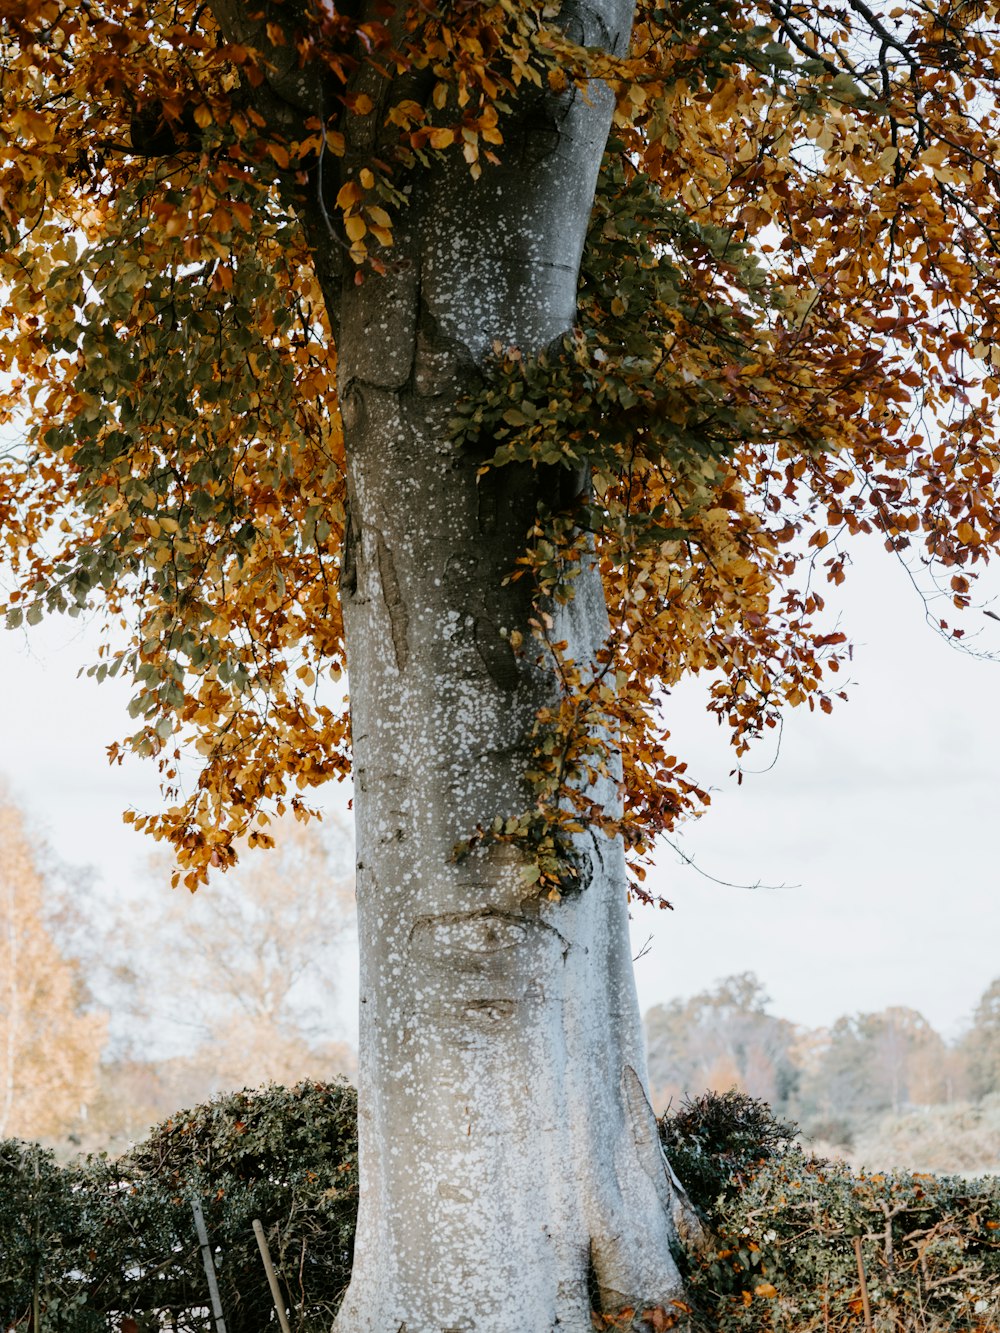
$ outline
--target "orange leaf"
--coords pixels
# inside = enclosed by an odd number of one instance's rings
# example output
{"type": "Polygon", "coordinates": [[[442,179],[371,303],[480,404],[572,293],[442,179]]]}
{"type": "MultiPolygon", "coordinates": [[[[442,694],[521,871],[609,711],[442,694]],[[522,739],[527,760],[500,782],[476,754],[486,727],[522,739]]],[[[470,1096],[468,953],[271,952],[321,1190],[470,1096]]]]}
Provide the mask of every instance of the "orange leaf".
{"type": "Polygon", "coordinates": [[[357,182],[352,180],[345,183],[339,191],[336,200],[338,207],[346,210],[361,199],[362,193],[360,188],[357,182]]]}
{"type": "Polygon", "coordinates": [[[978,534],[971,524],[967,521],[961,521],[956,528],[956,534],[959,540],[966,545],[974,545],[980,541],[978,534]]]}

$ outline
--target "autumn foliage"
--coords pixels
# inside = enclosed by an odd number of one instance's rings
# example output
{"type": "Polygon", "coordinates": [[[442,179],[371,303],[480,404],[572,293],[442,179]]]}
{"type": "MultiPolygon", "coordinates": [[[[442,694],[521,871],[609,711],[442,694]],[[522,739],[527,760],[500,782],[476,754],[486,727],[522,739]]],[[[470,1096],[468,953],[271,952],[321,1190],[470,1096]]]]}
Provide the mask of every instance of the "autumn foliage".
{"type": "Polygon", "coordinates": [[[537,637],[552,640],[551,604],[570,595],[580,561],[600,561],[613,629],[597,673],[582,671],[550,640],[563,700],[539,719],[535,809],[470,837],[523,838],[542,886],[559,884],[558,830],[586,816],[623,833],[638,875],[655,837],[708,800],[669,749],[662,713],[670,687],[691,671],[709,675],[711,707],[732,731],[738,755],[789,706],[832,708],[847,640],[823,618],[825,584],[846,578],[851,536],[869,531],[925,571],[941,632],[961,637],[950,612],[971,605],[974,578],[1000,541],[998,500],[998,5],[947,0],[885,6],[641,0],[629,54],[615,58],[583,45],[579,22],[542,3],[416,3],[404,12],[272,4],[233,42],[229,3],[9,0],[0,34],[1,371],[6,445],[0,479],[9,625],[96,604],[128,628],[90,669],[133,678],[135,733],[110,749],[151,755],[163,771],[165,808],[134,821],[174,845],[188,885],[232,861],[237,838],[265,842],[272,813],[307,807],[309,789],[350,769],[347,711],[318,684],[339,679],[345,661],[337,590],[345,542],[344,450],[336,397],[336,312],[321,298],[318,264],[339,266],[358,283],[390,264],[410,173],[460,153],[475,177],[504,156],[504,116],[524,96],[568,96],[600,76],[618,101],[584,264],[577,329],[537,361],[502,346],[455,420],[455,448],[477,449],[484,469],[550,464],[591,479],[572,507],[539,512],[515,576],[537,581],[537,637]],[[589,810],[581,777],[616,769],[621,748],[624,812],[589,810]],[[359,117],[385,147],[364,160],[344,155],[344,118],[359,117]],[[198,786],[182,798],[176,779],[183,748],[201,756],[198,786]],[[325,243],[303,220],[316,199],[325,243]]]}
{"type": "Polygon", "coordinates": [[[98,1081],[98,1066],[107,1033],[107,1017],[90,1005],[83,972],[74,960],[65,956],[59,945],[54,897],[48,890],[40,862],[43,850],[29,832],[4,787],[0,785],[0,1137],[18,1135],[46,1138],[62,1138],[94,1097],[98,1081]]]}

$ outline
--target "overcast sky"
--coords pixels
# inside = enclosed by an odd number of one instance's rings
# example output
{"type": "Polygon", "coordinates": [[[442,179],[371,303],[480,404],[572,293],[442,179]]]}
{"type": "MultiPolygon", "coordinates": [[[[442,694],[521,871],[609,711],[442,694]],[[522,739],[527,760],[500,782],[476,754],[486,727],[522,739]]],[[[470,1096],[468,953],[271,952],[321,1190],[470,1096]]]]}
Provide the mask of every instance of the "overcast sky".
{"type": "MultiPolygon", "coordinates": [[[[633,923],[636,951],[653,936],[636,969],[642,1008],[704,989],[726,974],[752,969],[767,987],[777,1014],[815,1027],[848,1013],[902,1004],[918,1009],[947,1036],[958,1032],[988,983],[1000,973],[1000,904],[997,893],[1000,823],[997,818],[1000,667],[954,651],[925,625],[922,603],[895,560],[871,543],[861,550],[840,607],[841,625],[856,643],[851,700],[828,717],[801,709],[789,714],[776,764],[768,772],[746,777],[740,790],[727,775],[734,764],[725,734],[704,712],[704,689],[695,681],[671,698],[672,749],[689,760],[693,775],[714,789],[712,809],[683,836],[683,847],[707,874],[743,885],[761,882],[774,888],[726,888],[707,880],[663,849],[651,885],[674,902],[673,913],[637,909],[633,923]]],[[[76,677],[81,665],[93,660],[96,635],[77,621],[57,619],[28,632],[0,632],[0,773],[62,860],[96,869],[107,892],[137,894],[168,891],[148,878],[149,841],[120,822],[124,807],[155,808],[159,794],[153,765],[137,761],[111,770],[104,760],[104,746],[127,733],[127,686],[76,677]]],[[[1000,627],[976,612],[965,623],[984,632],[981,646],[1000,649],[1000,627]]],[[[774,757],[773,745],[750,757],[747,767],[765,769],[774,757]]],[[[331,799],[343,805],[343,787],[331,799]]]]}

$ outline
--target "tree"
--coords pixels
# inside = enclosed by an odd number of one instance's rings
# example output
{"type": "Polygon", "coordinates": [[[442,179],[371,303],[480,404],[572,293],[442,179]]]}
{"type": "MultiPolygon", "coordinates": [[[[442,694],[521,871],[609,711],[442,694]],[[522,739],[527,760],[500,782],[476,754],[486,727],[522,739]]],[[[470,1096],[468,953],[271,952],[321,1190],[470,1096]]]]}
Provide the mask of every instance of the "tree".
{"type": "Polygon", "coordinates": [[[347,1072],[354,1063],[347,1045],[335,1039],[339,984],[338,955],[353,919],[353,885],[329,840],[315,827],[288,820],[274,828],[275,854],[262,862],[251,862],[196,896],[174,897],[154,928],[160,959],[152,958],[134,922],[126,921],[126,933],[132,935],[131,956],[150,964],[146,982],[153,993],[151,1018],[182,1024],[194,1035],[194,1062],[204,1072],[203,1100],[215,1092],[272,1081],[285,1083],[331,1071],[347,1072]]]}
{"type": "Polygon", "coordinates": [[[967,1061],[972,1094],[977,1098],[1000,1092],[1000,978],[996,978],[982,995],[976,1007],[971,1028],[966,1034],[962,1043],[963,1052],[967,1061]]]}
{"type": "Polygon", "coordinates": [[[917,1011],[896,1005],[879,1012],[839,1018],[830,1031],[828,1041],[804,1091],[807,1099],[813,1100],[820,1115],[852,1114],[869,1115],[890,1111],[897,1115],[909,1105],[928,1105],[946,1100],[950,1066],[944,1040],[917,1011]]]}
{"type": "Polygon", "coordinates": [[[716,3],[599,3],[313,4],[15,0],[3,36],[4,153],[6,413],[24,424],[0,490],[14,578],[8,623],[100,602],[133,625],[130,645],[109,645],[92,671],[134,675],[132,748],[160,762],[167,808],[133,822],[173,844],[189,887],[234,861],[239,840],[266,844],[269,811],[305,807],[303,791],[354,765],[361,965],[361,1206],[356,1263],[338,1329],[588,1328],[591,1290],[604,1317],[666,1305],[678,1295],[675,1192],[656,1148],[626,936],[626,855],[641,898],[641,864],[658,834],[708,800],[667,747],[660,704],[684,672],[711,674],[710,705],[731,728],[739,753],[790,704],[832,709],[845,635],[824,625],[817,576],[845,578],[844,537],[870,530],[932,563],[960,608],[1000,535],[997,501],[996,16],[993,4],[906,1],[885,18],[864,4],[716,3]],[[348,667],[351,717],[314,687],[348,667]],[[181,794],[181,744],[203,756],[200,778],[181,794]]]}
{"type": "MultiPolygon", "coordinates": [[[[354,1073],[355,1053],[345,1036],[343,1015],[338,1012],[345,951],[353,936],[354,900],[350,841],[344,828],[302,824],[290,817],[274,824],[275,851],[265,859],[251,859],[195,896],[183,890],[143,900],[141,915],[132,901],[120,905],[116,921],[79,953],[88,977],[113,1016],[110,1049],[101,1070],[101,1090],[89,1116],[84,1143],[95,1148],[135,1142],[149,1126],[178,1108],[232,1089],[354,1073]]],[[[167,882],[171,867],[159,858],[157,879],[167,882]]],[[[104,902],[100,907],[106,920],[113,910],[104,902]]]]}
{"type": "Polygon", "coordinates": [[[722,979],[712,991],[704,992],[688,1000],[653,1007],[646,1016],[650,1081],[656,1103],[661,1107],[686,1095],[697,1096],[706,1091],[723,1093],[733,1088],[771,1104],[781,1114],[787,1113],[799,1079],[793,1052],[797,1034],[794,1025],[767,1012],[769,999],[756,975],[749,973],[722,979]]]}
{"type": "Polygon", "coordinates": [[[98,1064],[106,1036],[107,1016],[89,1009],[80,968],[61,953],[50,927],[49,913],[52,907],[38,863],[38,846],[30,837],[22,816],[6,791],[0,789],[0,1056],[0,1137],[58,1140],[66,1137],[96,1092],[98,1064]]]}

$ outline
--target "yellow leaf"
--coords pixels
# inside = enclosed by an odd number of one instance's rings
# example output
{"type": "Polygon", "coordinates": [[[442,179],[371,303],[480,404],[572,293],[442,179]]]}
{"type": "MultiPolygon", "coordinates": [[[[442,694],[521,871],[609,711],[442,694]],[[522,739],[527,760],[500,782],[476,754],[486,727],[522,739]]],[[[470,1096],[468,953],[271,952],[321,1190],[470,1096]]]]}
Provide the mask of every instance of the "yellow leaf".
{"type": "Polygon", "coordinates": [[[348,237],[352,242],[360,241],[362,237],[366,234],[367,226],[363,218],[357,215],[351,215],[345,219],[345,230],[348,237]]]}
{"type": "Polygon", "coordinates": [[[41,143],[51,142],[55,134],[55,128],[52,122],[47,117],[26,109],[21,109],[10,119],[14,128],[41,143]]]}
{"type": "Polygon", "coordinates": [[[393,107],[388,114],[388,120],[393,123],[404,127],[412,123],[422,121],[425,117],[424,108],[418,103],[409,99],[405,99],[393,107]]]}
{"type": "Polygon", "coordinates": [[[341,188],[337,196],[336,202],[339,207],[346,210],[361,199],[362,193],[358,183],[352,180],[345,183],[341,188]]]}

